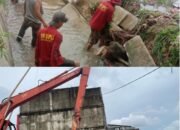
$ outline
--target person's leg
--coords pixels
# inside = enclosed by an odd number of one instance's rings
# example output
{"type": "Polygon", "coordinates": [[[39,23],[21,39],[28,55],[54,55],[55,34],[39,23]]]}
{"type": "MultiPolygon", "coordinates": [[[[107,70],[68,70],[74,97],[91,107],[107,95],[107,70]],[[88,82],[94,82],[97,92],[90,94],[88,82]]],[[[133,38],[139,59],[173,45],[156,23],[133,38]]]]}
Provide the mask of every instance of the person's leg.
{"type": "Polygon", "coordinates": [[[32,29],[32,37],[31,46],[33,47],[37,46],[36,45],[37,34],[40,28],[41,28],[41,24],[33,23],[32,21],[31,25],[32,29]]]}
{"type": "Polygon", "coordinates": [[[99,40],[100,38],[99,47],[106,45],[104,46],[108,46],[110,41],[111,41],[111,39],[109,35],[109,29],[105,28],[99,33],[99,40]]]}
{"type": "Polygon", "coordinates": [[[72,60],[71,60],[64,58],[64,63],[61,65],[59,66],[64,67],[71,67],[80,66],[80,64],[79,63],[72,60]]]}
{"type": "Polygon", "coordinates": [[[99,32],[97,32],[93,30],[91,30],[91,32],[88,42],[87,46],[87,50],[90,50],[92,47],[94,45],[98,42],[99,38],[99,32]]]}
{"type": "Polygon", "coordinates": [[[26,31],[29,26],[30,28],[30,21],[26,19],[24,19],[24,21],[21,27],[17,37],[16,40],[17,42],[21,42],[23,37],[24,37],[26,31]]]}

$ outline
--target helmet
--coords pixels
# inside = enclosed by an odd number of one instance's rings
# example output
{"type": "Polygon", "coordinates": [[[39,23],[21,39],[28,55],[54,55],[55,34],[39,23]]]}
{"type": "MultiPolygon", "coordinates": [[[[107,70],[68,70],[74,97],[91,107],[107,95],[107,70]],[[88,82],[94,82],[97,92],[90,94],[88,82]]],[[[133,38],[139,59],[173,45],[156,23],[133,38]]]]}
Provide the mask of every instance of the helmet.
{"type": "Polygon", "coordinates": [[[111,2],[111,3],[119,5],[121,5],[122,1],[120,0],[110,0],[111,2]]]}

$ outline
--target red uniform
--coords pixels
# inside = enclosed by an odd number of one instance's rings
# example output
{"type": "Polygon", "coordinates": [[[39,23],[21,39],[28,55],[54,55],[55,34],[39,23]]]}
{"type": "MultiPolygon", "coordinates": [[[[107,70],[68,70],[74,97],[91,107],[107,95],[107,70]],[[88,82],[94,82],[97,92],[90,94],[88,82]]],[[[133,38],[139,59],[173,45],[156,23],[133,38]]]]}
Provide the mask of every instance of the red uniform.
{"type": "Polygon", "coordinates": [[[105,1],[101,2],[99,6],[97,8],[95,12],[90,21],[91,30],[92,28],[95,31],[101,31],[106,25],[112,21],[113,13],[114,15],[114,9],[115,11],[113,4],[109,1],[105,1]]]}
{"type": "Polygon", "coordinates": [[[36,46],[35,57],[37,67],[38,66],[60,66],[64,62],[60,52],[59,50],[61,43],[63,39],[62,35],[55,29],[57,28],[51,27],[46,27],[48,28],[41,29],[38,34],[36,46]]]}

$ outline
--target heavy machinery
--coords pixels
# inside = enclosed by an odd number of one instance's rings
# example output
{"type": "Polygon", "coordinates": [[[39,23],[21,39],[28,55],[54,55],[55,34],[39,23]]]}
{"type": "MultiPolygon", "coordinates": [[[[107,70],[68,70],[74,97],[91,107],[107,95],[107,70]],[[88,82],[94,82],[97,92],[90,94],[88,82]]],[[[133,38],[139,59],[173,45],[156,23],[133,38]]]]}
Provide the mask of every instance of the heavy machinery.
{"type": "Polygon", "coordinates": [[[56,87],[65,83],[80,75],[81,75],[80,83],[76,100],[76,104],[75,105],[73,118],[72,125],[72,130],[76,130],[79,129],[80,125],[80,114],[83,103],[83,101],[85,94],[86,89],[89,75],[90,71],[90,68],[86,67],[82,68],[78,68],[71,72],[67,71],[64,72],[50,80],[34,88],[10,98],[10,100],[6,101],[1,104],[0,105],[0,130],[6,130],[10,129],[11,130],[16,129],[14,125],[8,120],[6,120],[6,119],[11,112],[17,107],[39,96],[39,95],[49,91],[56,87]]]}

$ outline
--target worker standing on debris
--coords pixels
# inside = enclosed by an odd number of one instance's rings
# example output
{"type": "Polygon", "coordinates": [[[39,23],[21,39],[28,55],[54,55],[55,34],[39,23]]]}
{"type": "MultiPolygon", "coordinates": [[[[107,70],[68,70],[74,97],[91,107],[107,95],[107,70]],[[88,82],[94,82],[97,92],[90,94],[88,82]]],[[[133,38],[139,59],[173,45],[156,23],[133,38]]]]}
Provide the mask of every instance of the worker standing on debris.
{"type": "Polygon", "coordinates": [[[42,2],[41,0],[25,0],[24,7],[24,21],[21,27],[18,35],[16,39],[17,42],[21,42],[27,29],[27,28],[31,27],[32,29],[32,39],[31,43],[32,47],[36,47],[35,46],[36,41],[37,33],[39,30],[41,26],[41,22],[45,28],[46,27],[48,26],[42,16],[43,13],[42,2]]]}
{"type": "Polygon", "coordinates": [[[69,60],[63,57],[62,56],[59,49],[60,49],[60,46],[63,40],[63,36],[62,35],[58,30],[63,24],[63,23],[67,22],[68,19],[66,18],[65,14],[60,11],[54,14],[52,20],[49,25],[50,26],[40,30],[37,36],[36,48],[35,55],[35,62],[36,66],[79,66],[79,63],[69,60]]]}
{"type": "Polygon", "coordinates": [[[97,8],[90,21],[91,32],[89,40],[87,46],[87,50],[91,49],[92,46],[97,43],[99,39],[102,41],[104,32],[105,32],[105,29],[112,20],[115,9],[114,10],[115,5],[121,5],[121,0],[105,0],[107,1],[102,1],[97,8]]]}

